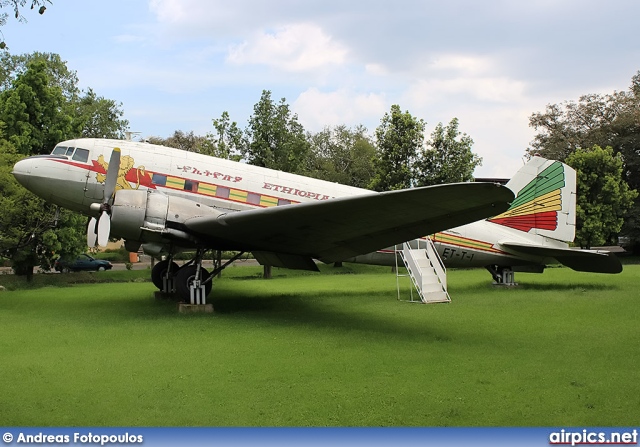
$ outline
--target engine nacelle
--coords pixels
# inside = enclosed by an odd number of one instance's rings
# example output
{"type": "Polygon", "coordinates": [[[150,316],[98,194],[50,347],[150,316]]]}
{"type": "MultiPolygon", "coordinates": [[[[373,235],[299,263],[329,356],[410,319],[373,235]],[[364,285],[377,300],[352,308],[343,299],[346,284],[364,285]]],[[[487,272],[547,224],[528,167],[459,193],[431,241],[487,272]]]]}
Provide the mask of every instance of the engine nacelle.
{"type": "Polygon", "coordinates": [[[224,213],[186,198],[171,196],[149,190],[121,190],[116,193],[114,202],[111,208],[111,235],[129,240],[144,242],[161,242],[169,238],[182,238],[186,242],[195,242],[189,239],[189,235],[175,228],[187,220],[195,217],[212,216],[216,217],[224,213]]]}

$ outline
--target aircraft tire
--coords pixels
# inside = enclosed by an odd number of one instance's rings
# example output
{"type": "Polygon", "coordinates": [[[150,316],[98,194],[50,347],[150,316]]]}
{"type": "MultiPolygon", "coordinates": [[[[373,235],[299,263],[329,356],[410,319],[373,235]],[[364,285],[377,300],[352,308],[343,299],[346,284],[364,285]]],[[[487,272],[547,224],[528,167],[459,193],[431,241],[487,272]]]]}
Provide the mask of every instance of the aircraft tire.
{"type": "MultiPolygon", "coordinates": [[[[196,271],[196,265],[191,265],[179,269],[175,277],[175,285],[178,296],[185,302],[190,302],[190,291],[189,289],[195,277],[196,271]]],[[[203,281],[210,277],[210,273],[205,269],[201,267],[201,275],[203,281]]],[[[212,282],[210,281],[205,286],[205,296],[208,296],[212,288],[212,282]]]]}
{"type": "MultiPolygon", "coordinates": [[[[153,283],[159,290],[163,290],[163,277],[167,270],[169,263],[168,259],[157,263],[154,266],[151,273],[151,278],[153,283]]],[[[174,274],[178,271],[179,267],[175,262],[171,262],[171,270],[174,274]]]]}

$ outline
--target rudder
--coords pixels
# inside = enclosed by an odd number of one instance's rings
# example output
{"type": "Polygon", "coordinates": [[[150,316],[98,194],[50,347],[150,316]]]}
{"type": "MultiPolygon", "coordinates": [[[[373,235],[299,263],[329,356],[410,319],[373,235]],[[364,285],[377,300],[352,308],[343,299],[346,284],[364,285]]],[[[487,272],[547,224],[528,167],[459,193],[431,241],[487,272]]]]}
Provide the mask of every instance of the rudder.
{"type": "Polygon", "coordinates": [[[534,157],[522,167],[506,185],[516,194],[516,198],[507,211],[490,219],[491,222],[531,234],[535,234],[566,242],[572,242],[575,236],[576,202],[576,171],[562,162],[550,160],[539,157],[534,157]]]}

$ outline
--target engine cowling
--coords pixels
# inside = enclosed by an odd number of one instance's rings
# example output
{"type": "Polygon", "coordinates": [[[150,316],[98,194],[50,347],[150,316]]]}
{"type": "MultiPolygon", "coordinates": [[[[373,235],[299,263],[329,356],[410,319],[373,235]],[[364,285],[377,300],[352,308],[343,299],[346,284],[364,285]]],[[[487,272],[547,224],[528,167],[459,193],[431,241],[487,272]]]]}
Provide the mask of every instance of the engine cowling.
{"type": "Polygon", "coordinates": [[[182,235],[187,243],[189,235],[181,233],[177,228],[187,220],[195,217],[212,216],[217,217],[224,213],[189,199],[174,196],[170,196],[150,190],[121,190],[116,193],[114,202],[111,208],[111,235],[120,238],[137,241],[144,243],[151,242],[161,242],[169,238],[180,238],[182,235]]]}

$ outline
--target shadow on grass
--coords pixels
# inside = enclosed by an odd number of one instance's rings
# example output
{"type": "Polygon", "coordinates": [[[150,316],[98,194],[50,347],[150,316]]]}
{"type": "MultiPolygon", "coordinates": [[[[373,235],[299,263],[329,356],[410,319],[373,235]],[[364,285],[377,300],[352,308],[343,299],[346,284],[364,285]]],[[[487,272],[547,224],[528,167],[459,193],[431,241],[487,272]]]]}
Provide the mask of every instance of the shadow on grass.
{"type": "Polygon", "coordinates": [[[565,284],[549,283],[545,284],[539,283],[526,283],[518,286],[517,287],[527,290],[554,291],[570,291],[574,290],[591,291],[620,290],[620,287],[614,284],[605,284],[583,283],[571,283],[565,284]]]}
{"type": "Polygon", "coordinates": [[[622,289],[618,285],[614,284],[580,283],[573,282],[565,284],[557,283],[536,283],[520,282],[515,286],[505,286],[497,285],[487,282],[486,283],[461,285],[454,285],[449,289],[455,293],[466,292],[474,293],[474,291],[508,291],[516,293],[520,290],[525,291],[572,291],[576,290],[589,291],[613,291],[622,289]]]}
{"type": "Polygon", "coordinates": [[[378,339],[398,338],[411,342],[418,340],[422,342],[450,342],[456,339],[456,330],[449,327],[439,319],[433,319],[426,313],[421,313],[426,318],[413,318],[415,313],[410,316],[406,310],[415,305],[415,310],[423,305],[404,303],[400,303],[389,297],[388,290],[372,294],[368,292],[367,297],[377,307],[372,311],[363,310],[366,306],[362,299],[362,293],[347,291],[315,293],[311,296],[294,293],[255,296],[251,297],[229,296],[213,299],[213,305],[218,317],[230,321],[238,319],[289,327],[294,326],[323,331],[348,331],[360,334],[371,340],[378,339]],[[384,306],[379,305],[381,299],[389,299],[390,305],[399,307],[384,314],[384,306]],[[339,295],[344,301],[344,308],[334,300],[339,295]],[[322,298],[327,298],[331,303],[322,302],[322,298]]]}

